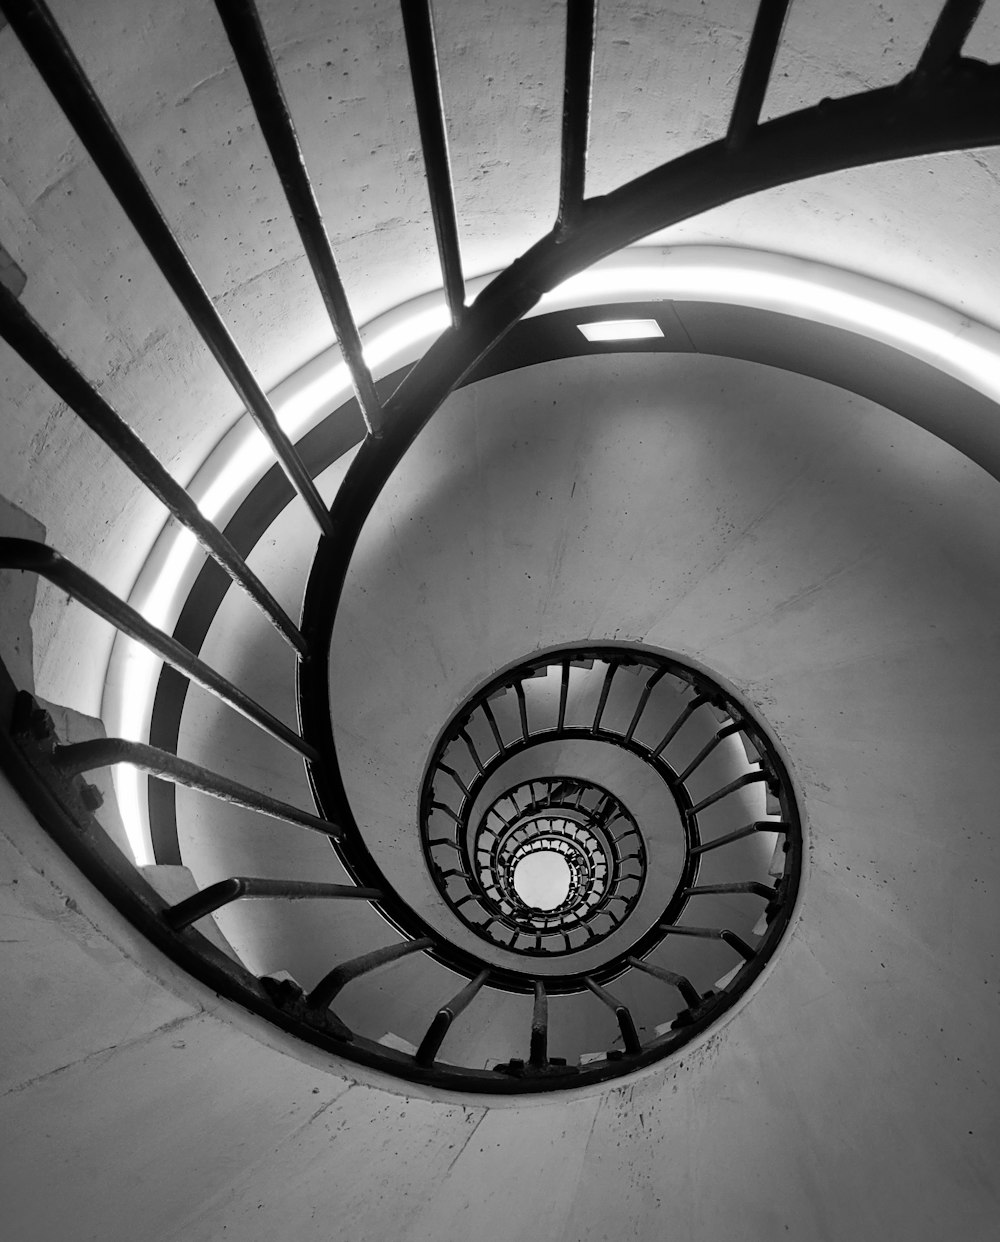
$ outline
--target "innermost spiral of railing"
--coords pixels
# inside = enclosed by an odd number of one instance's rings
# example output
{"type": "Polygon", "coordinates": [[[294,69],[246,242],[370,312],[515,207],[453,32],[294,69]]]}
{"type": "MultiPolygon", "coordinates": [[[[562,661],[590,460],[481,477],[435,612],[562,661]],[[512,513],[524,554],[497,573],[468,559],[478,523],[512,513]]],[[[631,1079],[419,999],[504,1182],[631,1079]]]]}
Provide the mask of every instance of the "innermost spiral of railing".
{"type": "Polygon", "coordinates": [[[439,875],[455,911],[477,933],[515,952],[566,953],[591,945],[617,929],[633,909],[642,890],[646,869],[646,853],[640,830],[623,804],[607,788],[575,777],[553,776],[520,783],[506,790],[491,803],[475,829],[469,851],[473,872],[443,871],[439,875]],[[550,903],[543,894],[532,902],[526,894],[524,874],[532,858],[561,859],[565,876],[564,893],[550,903]]]}
{"type": "MultiPolygon", "coordinates": [[[[712,929],[677,925],[691,899],[753,894],[771,901],[764,926],[783,901],[754,853],[733,852],[713,884],[698,884],[705,851],[767,831],[786,833],[792,800],[776,754],[750,712],[703,672],[646,649],[589,645],[562,649],[532,658],[494,677],[460,706],[436,743],[422,786],[421,823],[425,857],[437,890],[458,920],[501,951],[531,959],[562,957],[567,988],[597,969],[617,976],[634,954],[645,956],[668,935],[716,936],[712,929]],[[553,883],[535,896],[524,881],[533,859],[548,859],[553,883]],[[703,841],[704,827],[719,840],[703,841]]],[[[740,953],[748,960],[754,951],[738,936],[740,953]]]]}

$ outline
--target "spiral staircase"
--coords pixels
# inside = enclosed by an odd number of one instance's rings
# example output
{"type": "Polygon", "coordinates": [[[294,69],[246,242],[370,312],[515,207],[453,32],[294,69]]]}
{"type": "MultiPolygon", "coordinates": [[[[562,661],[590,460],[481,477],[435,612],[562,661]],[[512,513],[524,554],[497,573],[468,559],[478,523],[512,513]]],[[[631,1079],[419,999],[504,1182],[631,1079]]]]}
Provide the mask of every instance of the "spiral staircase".
{"type": "Polygon", "coordinates": [[[997,1217],[997,1097],[990,1050],[997,1034],[994,660],[1000,335],[980,236],[940,239],[918,181],[940,175],[952,214],[991,211],[972,190],[998,143],[997,15],[961,0],[877,15],[892,30],[852,73],[829,50],[861,18],[851,5],[837,21],[780,0],[658,14],[575,1],[555,9],[404,4],[363,14],[225,0],[162,10],[1,0],[9,182],[0,309],[11,416],[3,535],[5,890],[11,1018],[3,1101],[16,1139],[2,1165],[14,1237],[309,1238],[887,1237],[991,1237],[997,1217]],[[644,67],[683,74],[701,50],[700,91],[667,143],[650,141],[644,67]],[[829,201],[881,176],[902,241],[880,239],[889,212],[808,236],[829,201]],[[505,132],[509,198],[485,186],[489,126],[505,132]],[[229,295],[208,291],[230,245],[229,295]],[[354,138],[321,127],[365,111],[354,138]]]}

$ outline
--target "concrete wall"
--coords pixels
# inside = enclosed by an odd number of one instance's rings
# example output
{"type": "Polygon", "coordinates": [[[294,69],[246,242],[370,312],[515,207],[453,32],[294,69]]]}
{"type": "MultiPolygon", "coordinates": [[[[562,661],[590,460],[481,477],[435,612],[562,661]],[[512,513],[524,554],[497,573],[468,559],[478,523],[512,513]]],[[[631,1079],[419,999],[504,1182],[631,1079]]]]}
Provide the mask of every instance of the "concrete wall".
{"type": "MultiPolygon", "coordinates": [[[[989,551],[1000,512],[1000,485],[967,459],[897,416],[825,385],[741,362],[646,356],[559,363],[482,384],[457,396],[417,444],[372,517],[338,625],[337,712],[353,796],[367,826],[391,824],[413,789],[437,721],[482,675],[487,640],[497,665],[533,646],[566,639],[567,607],[589,636],[645,640],[716,667],[759,706],[786,750],[804,802],[809,848],[800,911],[786,943],[747,1001],[710,1037],[635,1081],[586,1098],[525,1104],[413,1100],[301,1052],[210,1004],[209,1038],[184,1065],[183,1091],[173,1077],[173,1039],[158,1035],[118,1074],[113,1102],[95,1102],[106,1081],[91,1062],[73,1064],[20,1112],[32,1161],[60,1160],[66,1205],[46,1201],[47,1229],[64,1210],[101,1237],[128,1236],[129,1192],[113,1203],[89,1197],[97,1144],[31,1121],[41,1107],[106,1117],[102,1154],[151,1203],[164,1238],[457,1238],[594,1240],[609,1236],[771,1239],[992,1237],[998,1203],[995,1047],[1000,1031],[996,961],[998,850],[991,830],[997,729],[992,699],[1000,594],[989,551]],[[456,547],[492,541],[478,572],[455,575],[456,547]],[[218,1135],[225,1154],[189,1163],[192,1135],[218,1135]],[[375,616],[407,616],[406,639],[375,616]],[[227,1139],[255,1116],[262,1134],[227,1139]],[[501,607],[517,585],[518,612],[501,607]],[[441,661],[430,645],[448,639],[441,661]]],[[[282,839],[248,830],[249,856],[266,835],[276,860],[289,862],[282,839]]],[[[232,613],[214,639],[219,655],[237,630],[232,613]]],[[[189,740],[220,729],[194,711],[189,740]]],[[[248,659],[243,642],[228,643],[234,667],[248,659]]]]}
{"type": "MultiPolygon", "coordinates": [[[[332,340],[320,301],[213,7],[185,0],[164,5],[145,0],[61,0],[52,7],[204,283],[266,388],[288,374],[332,340]]],[[[0,243],[27,278],[23,298],[29,309],[183,480],[238,414],[238,404],[7,27],[0,29],[0,243]]],[[[359,6],[284,0],[260,5],[358,321],[440,284],[397,5],[386,2],[359,6]]],[[[756,196],[669,231],[666,242],[717,241],[772,249],[836,263],[924,292],[994,325],[1000,249],[991,241],[997,157],[975,152],[838,175],[756,196]]],[[[506,264],[551,225],[556,203],[563,5],[529,0],[439,0],[435,7],[466,271],[475,275],[506,264]]],[[[590,186],[596,194],[724,131],[753,12],[742,0],[684,0],[664,12],[617,1],[603,5],[597,52],[590,186]]],[[[57,547],[127,593],[163,518],[163,512],[4,345],[0,347],[0,388],[6,412],[0,493],[43,522],[57,547]]],[[[768,115],[897,78],[913,65],[939,5],[900,0],[873,13],[866,0],[824,6],[799,0],[791,17],[765,111],[768,115]]],[[[81,659],[80,633],[89,650],[108,653],[111,632],[100,622],[74,616],[70,630],[60,595],[43,587],[38,615],[40,688],[52,699],[94,715],[99,707],[101,664],[81,659]]],[[[1000,17],[991,8],[979,21],[968,51],[988,57],[1000,47],[1000,17]]]]}
{"type": "MultiPolygon", "coordinates": [[[[996,489],[976,467],[927,440],[902,440],[899,427],[853,405],[797,469],[774,464],[788,443],[761,435],[706,382],[702,402],[675,412],[678,520],[636,528],[637,552],[664,567],[656,592],[618,580],[615,559],[580,555],[578,577],[631,621],[621,634],[699,655],[747,691],[787,744],[806,797],[812,847],[800,918],[784,952],[745,1006],[705,1043],[636,1082],[585,1099],[516,1106],[412,1098],[290,1046],[171,971],[92,894],[3,786],[5,991],[2,1195],[5,1228],[14,1238],[169,1239],[429,1239],[772,1238],[992,1238],[998,1209],[996,898],[994,665],[997,649],[996,489]],[[753,483],[730,491],[700,544],[685,523],[721,474],[753,483]],[[722,419],[708,470],[697,412],[722,419]],[[678,540],[699,554],[697,568],[671,557],[678,540]],[[729,581],[745,584],[735,604],[720,597],[729,581]]],[[[210,7],[64,2],[55,8],[207,285],[268,385],[329,340],[307,272],[210,7]]],[[[6,29],[0,29],[1,244],[27,276],[24,302],[183,478],[239,411],[6,29]]],[[[359,319],[438,282],[394,6],[263,6],[359,319]]],[[[732,240],[830,259],[934,295],[996,324],[995,157],[979,152],[823,179],[733,205],[671,232],[670,240],[732,240]]],[[[463,233],[470,271],[493,267],[530,242],[553,212],[561,7],[438,5],[463,233]]],[[[750,17],[736,1],[652,11],[604,5],[594,137],[595,190],[721,131],[750,17]]],[[[53,543],[126,591],[162,516],[4,346],[0,369],[5,417],[0,491],[48,526],[53,543]]],[[[777,72],[778,107],[893,79],[913,60],[936,5],[901,3],[878,11],[857,3],[797,6],[777,72]]],[[[100,632],[43,590],[38,633],[43,694],[93,713],[102,663],[83,660],[100,632]]],[[[595,530],[616,531],[615,470],[638,459],[611,420],[579,443],[599,467],[589,501],[595,530]]],[[[538,512],[485,491],[497,542],[538,557],[538,512]]],[[[517,408],[543,461],[546,395],[517,408]]],[[[996,53],[997,17],[991,10],[977,28],[973,53],[996,53]]],[[[631,433],[658,434],[661,406],[635,409],[631,433]]],[[[507,624],[499,582],[484,571],[478,593],[507,624]]],[[[656,455],[641,454],[645,495],[665,486],[656,455]]]]}

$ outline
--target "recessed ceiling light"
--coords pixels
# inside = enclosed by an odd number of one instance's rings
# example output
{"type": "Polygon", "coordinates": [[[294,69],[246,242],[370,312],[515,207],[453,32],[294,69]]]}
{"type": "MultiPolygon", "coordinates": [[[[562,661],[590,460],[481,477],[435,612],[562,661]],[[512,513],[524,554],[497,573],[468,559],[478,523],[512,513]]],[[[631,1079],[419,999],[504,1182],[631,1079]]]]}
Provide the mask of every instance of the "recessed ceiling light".
{"type": "Polygon", "coordinates": [[[589,341],[611,341],[663,337],[663,332],[655,319],[632,319],[630,320],[612,320],[588,323],[578,325],[579,329],[589,341]]]}

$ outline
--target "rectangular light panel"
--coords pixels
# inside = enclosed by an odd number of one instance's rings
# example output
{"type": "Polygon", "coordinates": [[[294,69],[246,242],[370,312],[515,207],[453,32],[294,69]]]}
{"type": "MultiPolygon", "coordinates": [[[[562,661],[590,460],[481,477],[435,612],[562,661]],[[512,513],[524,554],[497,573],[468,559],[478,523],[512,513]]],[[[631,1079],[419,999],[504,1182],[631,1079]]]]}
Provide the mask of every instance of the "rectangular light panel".
{"type": "Polygon", "coordinates": [[[613,320],[579,324],[579,329],[588,341],[613,341],[662,337],[663,333],[657,321],[652,319],[634,319],[630,320],[613,320]]]}

